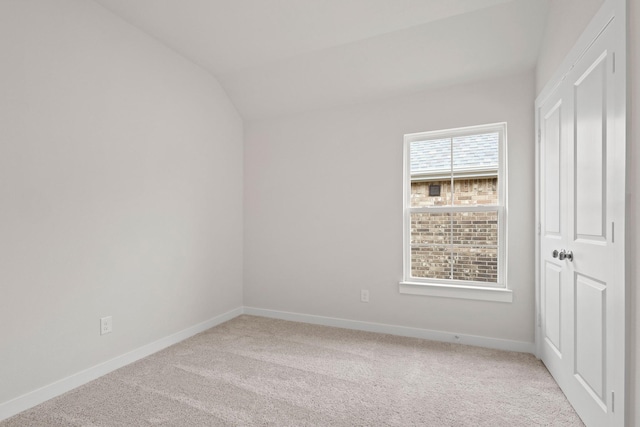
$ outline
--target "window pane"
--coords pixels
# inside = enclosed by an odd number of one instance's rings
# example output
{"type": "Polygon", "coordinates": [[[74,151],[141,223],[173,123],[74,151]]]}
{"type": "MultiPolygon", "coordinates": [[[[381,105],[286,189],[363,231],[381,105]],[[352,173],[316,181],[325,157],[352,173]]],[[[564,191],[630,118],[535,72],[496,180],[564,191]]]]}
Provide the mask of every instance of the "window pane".
{"type": "Polygon", "coordinates": [[[411,176],[427,174],[432,174],[437,172],[442,173],[449,173],[451,169],[451,138],[445,138],[443,139],[436,139],[420,141],[415,141],[410,143],[410,158],[411,176]]]}
{"type": "Polygon", "coordinates": [[[451,255],[450,246],[429,246],[425,247],[411,247],[411,277],[438,279],[451,279],[451,255]]]}
{"type": "Polygon", "coordinates": [[[454,261],[453,272],[453,280],[460,280],[497,283],[498,278],[497,269],[498,264],[497,253],[497,248],[488,248],[468,246],[454,247],[453,256],[454,261]]]}
{"type": "Polygon", "coordinates": [[[461,206],[498,205],[498,192],[497,177],[488,177],[486,178],[456,178],[454,181],[454,205],[461,206]]]}
{"type": "Polygon", "coordinates": [[[449,245],[451,242],[451,215],[448,213],[411,213],[411,246],[424,245],[431,245],[435,244],[442,245],[449,245]]]}
{"type": "Polygon", "coordinates": [[[492,133],[464,136],[453,138],[453,153],[454,165],[453,169],[455,173],[466,171],[489,170],[497,170],[499,159],[499,133],[492,133]]]}
{"type": "Polygon", "coordinates": [[[453,243],[457,245],[482,246],[498,246],[498,212],[492,211],[490,212],[457,212],[452,214],[453,224],[452,223],[453,239],[453,243]]]}
{"type": "Polygon", "coordinates": [[[411,207],[444,206],[450,206],[452,202],[451,181],[451,138],[410,142],[411,207]]]}
{"type": "Polygon", "coordinates": [[[498,205],[498,195],[497,174],[499,162],[499,133],[494,133],[482,134],[453,138],[454,205],[498,205]]]}
{"type": "Polygon", "coordinates": [[[449,180],[442,180],[444,181],[416,182],[411,182],[411,207],[449,206],[452,204],[451,181],[449,180]]]}

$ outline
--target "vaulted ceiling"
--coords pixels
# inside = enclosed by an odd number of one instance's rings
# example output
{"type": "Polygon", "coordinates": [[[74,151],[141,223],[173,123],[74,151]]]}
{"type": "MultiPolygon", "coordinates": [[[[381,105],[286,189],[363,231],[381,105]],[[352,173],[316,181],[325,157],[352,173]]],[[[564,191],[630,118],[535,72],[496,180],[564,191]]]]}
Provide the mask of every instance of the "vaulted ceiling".
{"type": "Polygon", "coordinates": [[[418,91],[523,71],[535,66],[546,18],[548,0],[94,0],[113,12],[206,69],[218,79],[243,117],[250,120],[369,101],[408,94],[418,91]]]}

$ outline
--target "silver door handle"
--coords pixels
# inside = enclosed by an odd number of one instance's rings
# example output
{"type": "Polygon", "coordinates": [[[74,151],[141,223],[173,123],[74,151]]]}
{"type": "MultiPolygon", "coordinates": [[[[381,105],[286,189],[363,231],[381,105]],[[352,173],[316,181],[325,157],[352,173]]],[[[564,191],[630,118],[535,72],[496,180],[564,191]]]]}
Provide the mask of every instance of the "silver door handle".
{"type": "Polygon", "coordinates": [[[573,262],[573,255],[572,251],[566,252],[563,248],[558,255],[559,260],[563,260],[566,259],[571,262],[572,260],[573,262]]]}

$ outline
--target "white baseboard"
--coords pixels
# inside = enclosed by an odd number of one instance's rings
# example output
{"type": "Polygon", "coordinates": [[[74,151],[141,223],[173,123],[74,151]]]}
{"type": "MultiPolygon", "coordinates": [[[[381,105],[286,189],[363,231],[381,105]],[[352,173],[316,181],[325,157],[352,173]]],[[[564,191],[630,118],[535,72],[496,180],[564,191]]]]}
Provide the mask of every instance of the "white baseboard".
{"type": "Polygon", "coordinates": [[[385,324],[351,320],[304,314],[248,307],[244,307],[243,313],[245,314],[313,324],[380,333],[453,343],[510,351],[528,353],[535,353],[535,343],[461,334],[385,324]]]}
{"type": "Polygon", "coordinates": [[[72,375],[6,402],[0,404],[0,421],[10,417],[89,382],[118,369],[186,339],[190,337],[234,318],[241,314],[245,314],[313,324],[380,333],[476,346],[517,352],[534,353],[535,348],[533,343],[499,339],[400,326],[311,315],[248,307],[240,307],[129,352],[105,362],[72,375]]]}
{"type": "Polygon", "coordinates": [[[100,364],[79,372],[6,402],[0,404],[0,421],[1,421],[80,386],[127,365],[186,339],[190,337],[234,318],[243,313],[244,308],[240,307],[188,328],[163,338],[100,364]]]}

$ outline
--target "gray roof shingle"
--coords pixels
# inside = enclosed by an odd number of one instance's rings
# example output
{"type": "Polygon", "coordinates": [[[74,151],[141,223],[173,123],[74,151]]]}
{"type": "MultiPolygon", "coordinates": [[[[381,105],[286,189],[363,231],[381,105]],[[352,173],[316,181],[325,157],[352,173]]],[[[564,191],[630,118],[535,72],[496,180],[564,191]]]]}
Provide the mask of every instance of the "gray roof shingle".
{"type": "Polygon", "coordinates": [[[410,147],[411,175],[449,172],[451,168],[451,142],[453,142],[453,170],[486,169],[498,169],[498,150],[499,134],[496,132],[476,135],[411,142],[410,147]]]}

